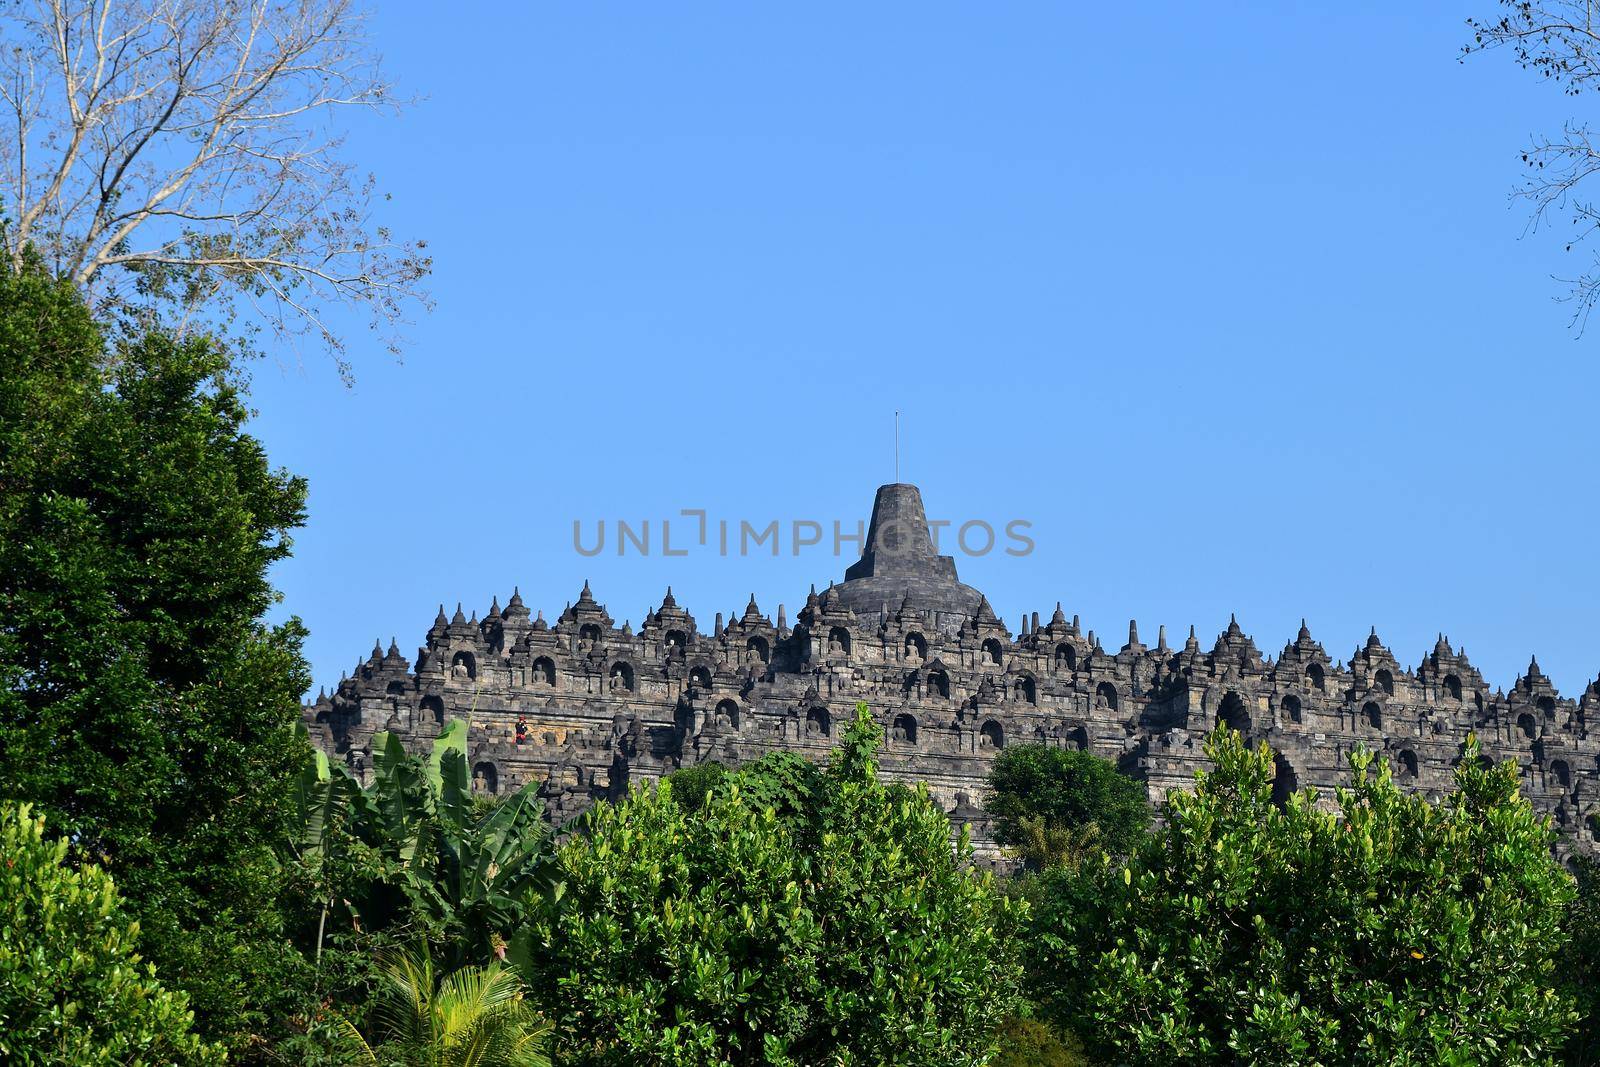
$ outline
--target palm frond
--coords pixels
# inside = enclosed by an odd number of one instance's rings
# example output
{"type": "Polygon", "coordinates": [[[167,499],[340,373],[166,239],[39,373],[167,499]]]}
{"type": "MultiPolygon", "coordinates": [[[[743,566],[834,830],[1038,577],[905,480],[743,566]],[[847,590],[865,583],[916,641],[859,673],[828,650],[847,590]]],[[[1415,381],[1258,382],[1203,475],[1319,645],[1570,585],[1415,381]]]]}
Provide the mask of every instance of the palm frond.
{"type": "MultiPolygon", "coordinates": [[[[372,1014],[376,1032],[406,1053],[406,1062],[431,1067],[550,1067],[545,1049],[552,1027],[525,1002],[521,983],[515,972],[497,960],[484,967],[469,966],[441,977],[436,974],[431,957],[425,948],[386,954],[381,965],[384,985],[372,1014]]],[[[361,1043],[360,1063],[378,1063],[372,1051],[348,1023],[343,1024],[361,1043]]]]}

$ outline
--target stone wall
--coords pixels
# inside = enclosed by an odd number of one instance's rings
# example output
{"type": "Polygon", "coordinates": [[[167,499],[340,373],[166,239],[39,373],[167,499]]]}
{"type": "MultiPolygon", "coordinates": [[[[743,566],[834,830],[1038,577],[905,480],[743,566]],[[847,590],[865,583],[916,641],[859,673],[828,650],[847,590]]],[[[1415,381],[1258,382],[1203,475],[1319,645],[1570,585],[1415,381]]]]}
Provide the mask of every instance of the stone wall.
{"type": "Polygon", "coordinates": [[[810,594],[791,627],[781,605],[774,621],[752,599],[743,612],[703,633],[669,591],[637,632],[615,623],[587,586],[552,624],[531,614],[518,593],[480,618],[439,612],[414,660],[380,647],[304,712],[314,738],[365,775],[375,731],[397,731],[413,748],[424,749],[448,716],[469,722],[469,757],[478,789],[502,792],[535,782],[553,818],[564,819],[600,799],[703,760],[739,763],[780,748],[824,760],[861,701],[887,732],[881,771],[886,778],[923,782],[991,859],[996,852],[980,804],[989,763],[1006,744],[1035,743],[1089,749],[1145,782],[1156,803],[1204,769],[1203,737],[1223,721],[1279,752],[1278,788],[1345,784],[1349,751],[1361,744],[1387,757],[1402,785],[1435,797],[1447,792],[1467,734],[1475,731],[1486,757],[1518,762],[1525,792],[1566,831],[1566,848],[1594,848],[1589,821],[1600,787],[1600,680],[1575,699],[1561,697],[1533,662],[1509,692],[1492,691],[1479,673],[1442,635],[1415,672],[1404,670],[1374,632],[1345,662],[1331,658],[1304,625],[1276,658],[1263,655],[1235,621],[1204,651],[1191,630],[1182,647],[1143,645],[1131,623],[1127,642],[1112,653],[1057,607],[1047,622],[1034,612],[1013,635],[978,592],[957,582],[952,560],[933,554],[915,487],[880,488],[865,553],[843,584],[810,594]]]}

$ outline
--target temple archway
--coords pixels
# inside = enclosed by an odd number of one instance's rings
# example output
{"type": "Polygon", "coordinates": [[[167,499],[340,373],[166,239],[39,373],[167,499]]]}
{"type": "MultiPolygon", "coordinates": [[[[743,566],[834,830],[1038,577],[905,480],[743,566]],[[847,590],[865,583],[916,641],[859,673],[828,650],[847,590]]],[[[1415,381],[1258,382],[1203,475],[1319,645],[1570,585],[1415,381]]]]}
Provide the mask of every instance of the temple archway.
{"type": "Polygon", "coordinates": [[[1558,760],[1551,761],[1549,768],[1549,772],[1547,776],[1547,786],[1552,784],[1564,790],[1571,788],[1571,772],[1569,764],[1564,760],[1558,760]]]}
{"type": "Polygon", "coordinates": [[[1323,667],[1317,663],[1312,663],[1307,669],[1307,678],[1308,688],[1322,692],[1325,688],[1325,673],[1323,667]]]}
{"type": "Polygon", "coordinates": [[[893,721],[890,737],[891,742],[899,744],[916,745],[918,735],[918,724],[915,716],[908,713],[903,713],[896,716],[893,721]]]}
{"type": "Polygon", "coordinates": [[[1284,807],[1299,787],[1298,776],[1293,766],[1282,753],[1275,753],[1273,761],[1274,771],[1271,797],[1274,804],[1284,807]]]}
{"type": "Polygon", "coordinates": [[[1243,700],[1237,693],[1230,691],[1224,695],[1218,708],[1217,723],[1242,734],[1248,734],[1250,726],[1250,717],[1243,700]]]}
{"type": "Polygon", "coordinates": [[[981,726],[979,741],[979,747],[983,750],[1001,750],[1004,746],[1004,729],[998,721],[988,720],[981,726]]]}
{"type": "Polygon", "coordinates": [[[610,680],[608,684],[613,691],[620,691],[633,692],[635,688],[635,674],[632,665],[626,661],[617,661],[612,667],[609,676],[610,680]]]}
{"type": "Polygon", "coordinates": [[[826,707],[817,706],[808,709],[806,721],[806,732],[808,736],[817,737],[829,737],[831,732],[831,715],[826,707]]]}
{"type": "Polygon", "coordinates": [[[1382,711],[1380,705],[1373,701],[1367,701],[1362,708],[1362,716],[1366,723],[1373,729],[1382,730],[1382,711]]]}
{"type": "Polygon", "coordinates": [[[1029,704],[1037,704],[1037,684],[1034,678],[1028,674],[1022,674],[1017,679],[1015,685],[1015,693],[1017,698],[1029,704]]]}

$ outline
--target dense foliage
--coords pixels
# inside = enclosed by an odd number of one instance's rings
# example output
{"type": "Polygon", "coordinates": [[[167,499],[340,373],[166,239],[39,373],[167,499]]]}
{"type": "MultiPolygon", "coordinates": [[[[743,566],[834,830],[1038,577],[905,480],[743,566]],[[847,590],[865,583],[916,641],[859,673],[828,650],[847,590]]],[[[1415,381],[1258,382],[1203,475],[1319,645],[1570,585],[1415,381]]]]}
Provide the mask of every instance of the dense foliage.
{"type": "Polygon", "coordinates": [[[1566,945],[1560,922],[1572,892],[1571,880],[1551,857],[1554,830],[1519,796],[1515,764],[1482,767],[1475,741],[1462,754],[1455,792],[1437,806],[1394,786],[1387,765],[1359,752],[1352,757],[1353,785],[1337,791],[1337,813],[1319,810],[1314,792],[1302,790],[1281,807],[1272,802],[1273,757],[1265,745],[1252,752],[1233,731],[1221,730],[1207,742],[1216,769],[1201,776],[1195,791],[1170,798],[1167,827],[1124,864],[1108,863],[1052,876],[1039,917],[1033,978],[1045,1009],[1115,1062],[1145,1064],[1253,1062],[1279,1064],[1498,1064],[1550,1062],[1572,1020],[1571,1000],[1557,990],[1555,966],[1566,945]]]}
{"type": "Polygon", "coordinates": [[[521,922],[528,896],[550,890],[553,841],[531,784],[496,804],[480,804],[472,794],[465,754],[466,724],[453,719],[435,743],[427,761],[407,752],[397,736],[383,731],[373,738],[373,779],[364,789],[342,765],[331,767],[321,755],[303,771],[299,786],[299,830],[296,841],[302,875],[312,894],[316,924],[311,951],[321,958],[330,926],[362,935],[339,940],[366,953],[393,940],[436,944],[446,964],[456,966],[488,959],[521,922]]]}
{"type": "Polygon", "coordinates": [[[999,1047],[988,1067],[1089,1067],[1090,1062],[1076,1038],[1062,1035],[1040,1020],[1029,1017],[1014,1016],[1004,1021],[999,1030],[999,1047]]]}
{"type": "Polygon", "coordinates": [[[729,771],[692,810],[673,801],[671,782],[596,809],[586,834],[573,839],[559,854],[564,894],[543,899],[513,948],[536,997],[557,1022],[557,1061],[568,1064],[983,1064],[992,1046],[994,1025],[1012,1008],[1020,975],[1011,934],[1018,910],[998,893],[991,878],[969,870],[965,843],[953,848],[947,819],[924,793],[887,788],[877,780],[875,754],[882,735],[862,708],[828,769],[797,773],[804,761],[776,760],[751,777],[729,771]]]}
{"type": "Polygon", "coordinates": [[[1572,1067],[1593,1067],[1600,1062],[1600,864],[1592,857],[1584,856],[1575,863],[1576,892],[1564,921],[1564,929],[1571,939],[1571,947],[1563,962],[1562,973],[1565,989],[1574,999],[1579,1018],[1562,1056],[1562,1062],[1572,1067]]]}
{"type": "Polygon", "coordinates": [[[202,1043],[191,1031],[192,1017],[183,994],[165,990],[136,951],[138,924],[127,918],[111,879],[97,865],[67,866],[67,842],[46,840],[43,819],[32,815],[27,805],[0,804],[0,969],[0,1061],[15,1065],[141,1065],[223,1062],[220,1051],[202,1043]]]}
{"type": "Polygon", "coordinates": [[[671,796],[676,803],[690,810],[698,810],[712,790],[725,780],[729,772],[724,764],[713,760],[692,765],[671,773],[667,778],[671,783],[671,796]]]}
{"type": "Polygon", "coordinates": [[[1114,764],[1087,751],[1038,745],[1006,747],[996,759],[989,775],[986,808],[996,820],[996,840],[1014,850],[1032,870],[1073,863],[1087,852],[1102,850],[1121,856],[1134,848],[1148,829],[1152,812],[1142,784],[1119,772],[1114,764]]]}
{"type": "Polygon", "coordinates": [[[769,753],[733,771],[714,760],[673,772],[668,778],[671,801],[691,812],[700,812],[711,795],[735,785],[748,803],[757,808],[771,808],[778,819],[791,829],[803,829],[818,791],[824,784],[824,768],[793,752],[778,751],[769,753]]]}
{"type": "Polygon", "coordinates": [[[141,925],[143,950],[169,984],[188,992],[202,1032],[246,1048],[283,1016],[304,979],[302,961],[286,949],[278,900],[283,879],[276,858],[292,826],[292,784],[306,751],[292,731],[308,679],[296,621],[269,627],[263,617],[275,599],[267,569],[289,552],[288,532],[303,521],[304,483],[270,467],[259,443],[243,430],[247,413],[222,354],[205,341],[153,333],[108,351],[74,288],[28,270],[0,272],[0,796],[32,801],[73,844],[74,859],[105,864],[141,925]]]}

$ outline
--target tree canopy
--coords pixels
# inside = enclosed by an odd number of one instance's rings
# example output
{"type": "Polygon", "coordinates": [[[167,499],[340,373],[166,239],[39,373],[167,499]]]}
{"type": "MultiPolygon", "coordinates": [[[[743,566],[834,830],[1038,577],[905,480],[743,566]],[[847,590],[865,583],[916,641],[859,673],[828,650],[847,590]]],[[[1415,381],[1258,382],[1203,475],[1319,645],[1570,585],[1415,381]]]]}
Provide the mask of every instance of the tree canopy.
{"type": "Polygon", "coordinates": [[[544,1050],[550,1027],[526,1001],[518,976],[498,958],[485,966],[468,966],[440,976],[426,950],[385,952],[379,972],[373,1018],[375,1038],[370,1042],[352,1025],[345,1021],[337,1046],[346,1063],[378,1065],[398,1063],[426,1067],[550,1067],[544,1050]]]}
{"type": "Polygon", "coordinates": [[[1035,990],[1046,1012],[1116,1062],[1142,1064],[1256,1062],[1288,1065],[1495,1064],[1552,1062],[1573,1017],[1571,1000],[1557,987],[1556,964],[1567,941],[1560,927],[1573,885],[1550,852],[1555,831],[1519,794],[1516,765],[1481,766],[1475,741],[1461,755],[1454,792],[1438,805],[1396,788],[1386,764],[1361,751],[1351,756],[1352,786],[1336,791],[1336,811],[1322,810],[1314,790],[1299,791],[1280,806],[1272,800],[1273,758],[1266,745],[1251,751],[1234,731],[1221,729],[1206,744],[1216,768],[1168,801],[1168,824],[1124,864],[1111,862],[1049,877],[1032,942],[1035,990]]]}
{"type": "Polygon", "coordinates": [[[996,759],[989,775],[986,809],[996,820],[996,840],[1018,852],[1029,866],[1038,869],[1068,861],[1069,855],[1093,847],[1121,856],[1134,848],[1148,829],[1152,813],[1143,784],[1120,773],[1112,763],[1086,751],[1037,745],[1023,745],[1005,748],[996,759]]]}
{"type": "Polygon", "coordinates": [[[337,309],[365,311],[393,345],[408,307],[429,305],[421,284],[432,268],[424,242],[398,240],[379,217],[383,198],[341,152],[339,113],[393,109],[399,103],[367,34],[367,13],[353,0],[302,0],[287,4],[248,0],[24,0],[0,6],[0,111],[9,121],[0,145],[0,244],[14,273],[35,253],[57,275],[80,287],[107,323],[159,324],[183,336],[199,328],[240,339],[263,327],[284,343],[306,336],[332,353],[343,373],[349,370],[337,309]]]}
{"type": "Polygon", "coordinates": [[[67,865],[68,842],[45,839],[43,818],[32,814],[27,805],[0,804],[0,1001],[0,1061],[24,1067],[35,1065],[133,1067],[179,1063],[223,1063],[222,1051],[199,1040],[191,1030],[193,1017],[182,994],[165,990],[137,952],[139,925],[126,915],[111,879],[98,865],[67,865]]]}
{"type": "Polygon", "coordinates": [[[29,269],[0,272],[0,797],[30,800],[73,845],[74,859],[105,864],[142,927],[146,952],[166,981],[188,993],[202,1031],[239,1047],[256,1042],[297,986],[298,956],[286,951],[278,902],[283,877],[277,859],[292,827],[292,785],[309,751],[294,733],[307,676],[298,621],[269,626],[264,615],[276,599],[267,569],[289,552],[289,534],[304,518],[305,483],[271,467],[259,443],[243,430],[247,412],[223,353],[206,341],[154,332],[108,346],[73,285],[29,269]]]}
{"type": "Polygon", "coordinates": [[[949,822],[925,792],[886,787],[877,780],[875,754],[882,735],[863,708],[828,768],[805,773],[789,759],[747,773],[728,770],[694,808],[675,802],[670,781],[597,808],[585,832],[573,838],[558,855],[564,894],[542,900],[512,950],[557,1028],[557,1061],[568,1064],[982,1064],[993,1047],[995,1026],[1014,1006],[1020,974],[1012,930],[1024,907],[1004,899],[989,876],[971,871],[965,840],[953,846],[949,822]]]}

